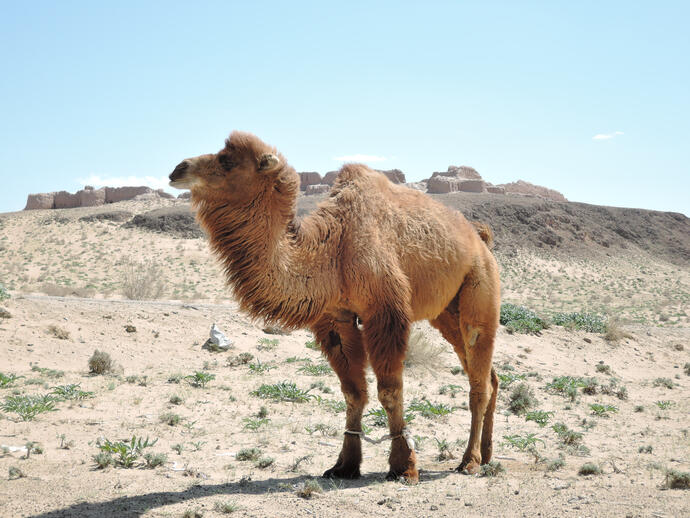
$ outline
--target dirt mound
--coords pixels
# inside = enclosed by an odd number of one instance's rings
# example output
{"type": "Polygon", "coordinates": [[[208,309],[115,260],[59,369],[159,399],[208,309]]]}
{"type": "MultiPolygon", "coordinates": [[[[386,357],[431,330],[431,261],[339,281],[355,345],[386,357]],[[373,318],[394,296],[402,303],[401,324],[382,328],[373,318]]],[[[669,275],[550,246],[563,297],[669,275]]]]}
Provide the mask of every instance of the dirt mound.
{"type": "Polygon", "coordinates": [[[193,213],[191,213],[188,205],[182,205],[183,206],[168,207],[157,209],[141,214],[135,216],[124,226],[128,228],[137,227],[156,232],[165,233],[175,237],[191,239],[202,237],[205,235],[196,222],[193,213]]]}
{"type": "MultiPolygon", "coordinates": [[[[519,249],[547,249],[557,254],[585,257],[596,257],[638,249],[664,258],[674,263],[687,265],[690,260],[690,219],[682,214],[647,210],[610,207],[571,202],[558,202],[535,197],[501,196],[458,192],[431,196],[450,207],[463,213],[469,219],[488,223],[495,235],[496,251],[508,252],[519,249]]],[[[311,196],[298,198],[298,216],[302,217],[312,211],[325,196],[311,196]]]]}
{"type": "Polygon", "coordinates": [[[531,196],[536,196],[555,201],[567,201],[567,199],[558,191],[530,183],[519,179],[518,181],[499,185],[498,187],[504,188],[505,193],[510,193],[521,194],[531,196]]]}
{"type": "Polygon", "coordinates": [[[92,214],[80,217],[79,221],[89,222],[102,221],[109,221],[120,222],[129,220],[133,215],[131,212],[122,210],[113,210],[111,211],[106,211],[92,214]]]}

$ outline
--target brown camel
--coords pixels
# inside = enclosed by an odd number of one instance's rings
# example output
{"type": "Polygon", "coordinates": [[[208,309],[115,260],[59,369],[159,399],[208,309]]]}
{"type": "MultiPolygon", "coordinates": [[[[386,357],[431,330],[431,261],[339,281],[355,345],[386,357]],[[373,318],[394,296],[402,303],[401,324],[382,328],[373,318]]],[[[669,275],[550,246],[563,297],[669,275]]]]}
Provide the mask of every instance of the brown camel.
{"type": "Polygon", "coordinates": [[[227,280],[242,307],[250,316],[290,328],[310,328],[339,378],[347,405],[344,444],[334,467],[323,473],[328,477],[355,478],[360,475],[363,410],[367,402],[366,365],[370,364],[377,378],[378,398],[387,413],[391,440],[389,479],[402,476],[412,483],[419,480],[413,443],[408,437],[403,418],[403,368],[411,322],[427,319],[453,346],[469,378],[471,419],[469,442],[458,470],[473,473],[491,458],[493,418],[499,381],[491,365],[495,334],[499,321],[499,280],[497,264],[485,241],[490,242],[490,232],[481,226],[476,229],[463,216],[415,190],[392,184],[385,176],[357,163],[343,166],[328,199],[303,221],[296,220],[296,200],[299,189],[298,175],[279,152],[249,133],[233,132],[220,152],[183,160],[170,175],[171,186],[191,190],[191,200],[227,275],[227,280]]]}

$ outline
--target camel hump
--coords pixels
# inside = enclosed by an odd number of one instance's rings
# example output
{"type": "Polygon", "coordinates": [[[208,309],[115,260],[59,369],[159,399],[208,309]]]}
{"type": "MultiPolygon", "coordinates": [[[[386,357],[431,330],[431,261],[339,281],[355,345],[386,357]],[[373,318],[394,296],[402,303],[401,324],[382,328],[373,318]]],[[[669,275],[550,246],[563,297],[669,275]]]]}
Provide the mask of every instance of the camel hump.
{"type": "Polygon", "coordinates": [[[366,176],[366,175],[372,171],[366,166],[362,164],[354,163],[349,163],[342,166],[337,176],[337,181],[341,183],[360,179],[366,176]]]}
{"type": "Polygon", "coordinates": [[[472,224],[480,237],[486,244],[490,248],[492,248],[494,239],[492,231],[488,224],[482,222],[476,221],[471,221],[472,224]]]}

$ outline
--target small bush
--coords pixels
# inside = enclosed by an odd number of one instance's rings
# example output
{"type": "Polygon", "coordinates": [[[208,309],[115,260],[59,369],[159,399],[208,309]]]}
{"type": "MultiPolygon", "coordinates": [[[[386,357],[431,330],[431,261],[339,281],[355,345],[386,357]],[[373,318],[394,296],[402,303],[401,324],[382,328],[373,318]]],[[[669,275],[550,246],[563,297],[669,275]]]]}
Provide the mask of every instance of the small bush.
{"type": "Polygon", "coordinates": [[[97,350],[95,350],[93,354],[90,358],[88,362],[89,371],[94,374],[98,375],[107,373],[112,371],[113,367],[113,363],[111,358],[108,353],[97,350]]]}
{"type": "Polygon", "coordinates": [[[561,457],[559,457],[548,462],[547,466],[546,467],[547,471],[557,471],[565,467],[565,460],[561,457]]]}
{"type": "Polygon", "coordinates": [[[675,470],[667,470],[665,475],[665,479],[663,487],[667,489],[690,489],[690,473],[686,472],[682,472],[675,470]]]}
{"type": "Polygon", "coordinates": [[[275,365],[268,363],[262,363],[259,359],[254,363],[249,363],[248,367],[252,374],[262,374],[268,372],[272,369],[274,369],[277,367],[275,365]]]}
{"type": "Polygon", "coordinates": [[[595,464],[591,463],[585,463],[578,469],[578,474],[583,476],[594,475],[600,475],[602,472],[600,467],[595,464]]]}
{"type": "Polygon", "coordinates": [[[318,481],[314,479],[311,479],[306,481],[297,489],[296,494],[300,497],[305,499],[309,499],[315,494],[323,493],[323,489],[320,485],[318,481]]]}
{"type": "Polygon", "coordinates": [[[546,387],[549,391],[563,395],[564,397],[568,397],[571,401],[575,401],[577,398],[577,389],[585,386],[583,379],[570,376],[561,376],[559,377],[555,377],[551,383],[548,383],[546,387]]]}
{"type": "Polygon", "coordinates": [[[254,431],[258,430],[261,426],[266,425],[271,421],[267,418],[244,418],[243,420],[244,424],[244,428],[249,430],[254,431]]]}
{"type": "Polygon", "coordinates": [[[534,395],[534,393],[531,387],[525,383],[521,383],[513,388],[509,397],[509,408],[514,414],[519,415],[523,414],[530,409],[537,406],[537,401],[534,395]]]}
{"type": "Polygon", "coordinates": [[[618,412],[618,408],[612,405],[594,404],[589,404],[591,411],[592,409],[592,414],[601,417],[609,417],[609,413],[614,413],[618,412]]]}
{"type": "Polygon", "coordinates": [[[113,461],[112,455],[106,452],[101,452],[96,455],[94,455],[93,459],[96,464],[96,469],[104,469],[114,464],[114,459],[113,461]]]}
{"type": "Polygon", "coordinates": [[[15,374],[11,374],[11,373],[6,375],[1,372],[0,373],[0,388],[6,388],[12,385],[15,381],[19,379],[24,378],[24,376],[16,376],[15,374]]]}
{"type": "Polygon", "coordinates": [[[233,502],[217,502],[214,506],[214,511],[224,514],[230,514],[241,509],[241,508],[237,503],[233,502]]]}
{"type": "Polygon", "coordinates": [[[552,320],[554,324],[565,327],[569,329],[583,330],[588,332],[605,333],[606,331],[606,320],[600,315],[592,313],[575,313],[557,313],[553,315],[552,320]]]}
{"type": "Polygon", "coordinates": [[[164,465],[167,461],[167,455],[163,453],[148,453],[144,455],[144,457],[146,463],[146,467],[152,469],[159,466],[164,465]]]}
{"type": "Polygon", "coordinates": [[[69,339],[70,333],[66,330],[58,326],[54,325],[50,325],[48,328],[48,332],[56,338],[63,340],[69,339]]]}
{"type": "Polygon", "coordinates": [[[9,480],[13,480],[26,477],[26,474],[20,469],[14,466],[10,466],[8,470],[8,476],[9,480]]]}
{"type": "Polygon", "coordinates": [[[557,423],[552,426],[552,428],[564,445],[576,445],[580,443],[583,437],[583,434],[579,432],[576,432],[570,429],[563,423],[557,423]]]}
{"type": "Polygon", "coordinates": [[[616,342],[621,340],[625,338],[632,338],[632,335],[622,329],[620,320],[616,318],[611,318],[606,321],[605,328],[604,339],[609,342],[616,342]]]}
{"type": "Polygon", "coordinates": [[[548,329],[548,322],[526,307],[507,303],[501,304],[500,315],[500,324],[504,325],[509,333],[513,333],[534,334],[539,335],[543,329],[548,329]]]}
{"type": "Polygon", "coordinates": [[[524,451],[531,448],[535,448],[537,443],[540,442],[544,446],[545,444],[543,440],[537,437],[534,433],[529,433],[528,435],[522,436],[518,434],[508,435],[503,437],[508,445],[520,451],[524,451]]]}
{"type": "Polygon", "coordinates": [[[595,367],[596,371],[600,373],[607,374],[611,374],[611,367],[603,363],[603,361],[600,361],[595,367]]]}
{"type": "Polygon", "coordinates": [[[447,415],[453,411],[453,408],[441,403],[437,404],[434,404],[426,400],[418,400],[414,399],[410,404],[408,408],[408,412],[418,412],[424,417],[429,418],[433,418],[447,415]]]}
{"type": "Polygon", "coordinates": [[[8,299],[12,296],[10,294],[2,283],[0,283],[0,302],[8,299]]]}
{"type": "Polygon", "coordinates": [[[255,461],[259,459],[262,453],[259,448],[244,448],[237,452],[236,457],[237,461],[255,461]]]}
{"type": "Polygon", "coordinates": [[[212,374],[200,371],[198,371],[191,375],[185,376],[184,379],[192,386],[198,388],[204,388],[210,381],[214,380],[216,376],[212,374]]]}
{"type": "Polygon", "coordinates": [[[318,351],[321,349],[319,345],[316,341],[317,340],[307,340],[309,341],[305,342],[305,347],[312,350],[318,351]]]}
{"type": "Polygon", "coordinates": [[[251,394],[264,399],[271,399],[276,401],[299,402],[306,402],[315,397],[304,390],[298,388],[294,382],[283,381],[272,385],[264,384],[254,391],[251,392],[251,394]]]}
{"type": "Polygon", "coordinates": [[[656,387],[661,386],[669,389],[673,389],[676,385],[670,378],[665,378],[659,377],[654,380],[653,385],[656,387]]]}
{"type": "Polygon", "coordinates": [[[684,364],[684,373],[689,376],[690,376],[690,362],[684,364]]]}
{"type": "Polygon", "coordinates": [[[132,436],[131,440],[112,442],[106,438],[103,442],[97,440],[97,445],[100,450],[110,456],[117,455],[111,459],[114,463],[125,468],[131,468],[141,455],[145,448],[151,447],[157,443],[158,439],[150,441],[148,437],[144,440],[140,437],[132,436]]]}
{"type": "Polygon", "coordinates": [[[130,258],[125,261],[122,276],[122,293],[126,298],[134,300],[151,300],[160,298],[164,291],[166,285],[162,269],[152,261],[144,262],[130,258]]]}
{"type": "Polygon", "coordinates": [[[492,460],[485,464],[481,465],[479,475],[481,477],[495,477],[505,472],[505,468],[499,461],[492,460]]]}
{"type": "Polygon", "coordinates": [[[549,421],[554,414],[554,412],[550,411],[542,411],[536,410],[538,411],[533,411],[525,413],[525,419],[528,421],[532,421],[537,423],[540,427],[544,427],[549,421]]]}
{"type": "Polygon", "coordinates": [[[271,457],[263,457],[259,459],[258,459],[256,463],[256,466],[261,469],[264,469],[272,465],[275,461],[275,459],[271,457]]]}
{"type": "Polygon", "coordinates": [[[404,362],[405,366],[413,369],[416,368],[428,370],[435,370],[440,363],[442,354],[445,352],[445,347],[435,344],[428,340],[422,331],[416,328],[411,331],[408,341],[408,345],[404,362]]]}
{"type": "Polygon", "coordinates": [[[651,454],[653,451],[653,446],[651,445],[647,445],[645,446],[640,446],[638,449],[638,453],[644,453],[651,454]]]}
{"type": "Polygon", "coordinates": [[[10,412],[15,413],[24,421],[28,421],[32,420],[39,414],[55,410],[54,406],[56,402],[52,394],[46,394],[44,395],[22,395],[10,396],[6,398],[4,403],[0,407],[5,412],[10,412]]]}
{"type": "Polygon", "coordinates": [[[279,344],[279,339],[274,339],[260,338],[257,345],[257,349],[261,351],[271,351],[277,348],[279,344]]]}
{"type": "Polygon", "coordinates": [[[309,363],[299,368],[298,371],[312,376],[319,376],[329,374],[333,372],[330,366],[326,364],[315,364],[309,363]]]}
{"type": "Polygon", "coordinates": [[[94,397],[94,393],[90,391],[84,391],[80,389],[80,384],[70,384],[53,387],[52,395],[55,396],[55,400],[82,400],[94,397]]]}
{"type": "Polygon", "coordinates": [[[179,424],[182,418],[177,414],[168,412],[160,415],[159,418],[161,422],[169,425],[170,426],[175,426],[179,424]]]}

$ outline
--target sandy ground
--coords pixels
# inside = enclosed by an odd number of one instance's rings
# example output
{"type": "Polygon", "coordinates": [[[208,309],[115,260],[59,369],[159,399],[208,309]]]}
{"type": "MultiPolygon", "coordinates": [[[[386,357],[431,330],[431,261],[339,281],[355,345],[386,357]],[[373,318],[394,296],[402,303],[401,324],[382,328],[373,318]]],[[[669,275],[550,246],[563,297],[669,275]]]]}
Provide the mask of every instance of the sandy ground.
{"type": "MultiPolygon", "coordinates": [[[[601,335],[552,327],[538,336],[499,332],[494,362],[502,380],[494,432],[495,458],[506,470],[493,478],[454,473],[469,433],[468,383],[450,346],[429,325],[419,323],[411,347],[415,353],[405,373],[405,404],[422,403],[450,412],[441,416],[408,409],[409,427],[417,442],[421,482],[415,486],[386,481],[388,442],[364,445],[363,477],[355,481],[330,481],[318,478],[338,457],[344,424],[344,407],[337,380],[304,330],[283,336],[268,334],[238,311],[202,238],[182,239],[125,226],[122,221],[79,219],[105,211],[124,211],[132,215],[181,201],[122,202],[101,208],[25,212],[0,215],[0,282],[12,296],[0,304],[0,371],[5,377],[0,402],[5,407],[13,396],[45,395],[59,390],[84,391],[82,398],[56,402],[54,408],[25,421],[13,410],[0,411],[0,517],[221,516],[229,511],[238,516],[439,516],[633,516],[666,517],[690,515],[688,491],[663,489],[666,471],[690,472],[689,325],[690,269],[632,250],[625,256],[561,259],[536,250],[518,250],[499,257],[504,301],[523,304],[542,312],[596,310],[619,318],[629,337],[609,344],[601,335]],[[112,465],[100,470],[94,458],[105,442],[129,441],[133,437],[157,441],[142,453],[160,454],[161,464],[150,469],[141,455],[130,468],[112,465]],[[127,265],[133,261],[153,267],[153,281],[163,284],[159,301],[122,300],[127,265]],[[512,391],[521,384],[527,385],[548,422],[543,427],[509,410],[512,391]],[[306,403],[264,400],[252,392],[285,381],[308,393],[306,403]],[[591,395],[578,388],[574,402],[546,386],[558,375],[597,379],[591,395]],[[231,350],[217,353],[201,348],[215,322],[235,344],[231,350]],[[88,362],[95,350],[107,352],[115,364],[111,373],[90,375],[88,362]],[[197,373],[216,376],[203,387],[193,387],[189,378],[197,373]],[[562,422],[575,442],[567,445],[552,427],[562,422]],[[299,496],[302,487],[317,482],[321,489],[309,499],[299,496]],[[602,474],[584,476],[577,474],[584,463],[594,463],[602,474]],[[257,448],[257,460],[241,460],[247,448],[257,448]],[[590,405],[603,405],[598,416],[590,405]],[[519,441],[533,444],[520,451],[519,441]]],[[[373,413],[364,419],[369,437],[378,438],[387,432],[373,413]]],[[[373,374],[369,374],[370,411],[379,410],[373,374]]]]}
{"type": "MultiPolygon", "coordinates": [[[[0,396],[47,393],[55,386],[77,384],[94,397],[57,404],[55,411],[40,414],[32,421],[23,421],[10,411],[0,418],[0,444],[20,448],[30,441],[40,444],[42,451],[26,458],[26,450],[7,451],[0,458],[0,516],[179,516],[196,511],[206,516],[222,516],[219,504],[233,504],[237,516],[388,516],[393,511],[403,516],[688,516],[690,507],[687,490],[661,490],[665,468],[687,472],[690,467],[688,425],[690,379],[682,368],[688,360],[688,330],[683,328],[633,328],[631,337],[612,346],[599,335],[553,328],[539,336],[509,335],[501,328],[495,360],[499,373],[521,374],[536,396],[540,410],[553,412],[549,425],[542,427],[507,410],[510,387],[503,389],[497,412],[495,456],[507,471],[496,477],[465,476],[454,472],[469,430],[466,377],[451,370],[459,364],[450,347],[426,325],[420,326],[430,360],[410,366],[405,377],[406,404],[420,398],[455,409],[447,416],[427,418],[417,414],[409,427],[418,440],[421,483],[415,486],[385,481],[387,443],[364,446],[363,478],[356,481],[317,480],[324,491],[305,500],[296,491],[333,464],[339,450],[344,419],[337,379],[332,372],[317,377],[299,370],[306,365],[323,365],[320,353],[305,346],[312,337],[306,332],[270,336],[237,312],[235,304],[124,301],[15,296],[3,304],[12,317],[0,320],[0,371],[24,376],[0,391],[0,396]],[[97,441],[129,439],[134,435],[159,440],[145,451],[167,454],[167,461],[159,467],[96,468],[97,441]],[[627,388],[628,400],[605,394],[579,394],[575,402],[546,390],[546,384],[559,375],[596,377],[603,386],[613,378],[627,388]],[[274,402],[251,395],[261,384],[288,380],[320,398],[303,403],[274,402]],[[201,348],[214,321],[234,342],[233,350],[216,353],[201,348]],[[583,434],[584,451],[565,448],[550,426],[558,421],[583,434]],[[114,374],[89,375],[88,359],[96,349],[108,352],[117,365],[114,374]],[[512,448],[502,437],[531,434],[538,438],[535,455],[512,448]],[[243,448],[257,448],[274,462],[264,468],[235,457],[243,448]],[[171,384],[170,379],[200,371],[216,375],[204,388],[195,388],[183,379],[171,384]],[[607,417],[595,417],[589,404],[610,404],[618,409],[607,417]],[[602,469],[601,475],[578,476],[579,467],[591,461],[602,469]],[[254,431],[246,427],[263,406],[268,420],[254,431]],[[455,459],[439,461],[439,441],[446,440],[455,459]],[[242,353],[253,354],[253,362],[234,366],[228,361],[242,353]],[[559,471],[547,471],[548,464],[561,455],[566,463],[559,471]],[[170,425],[160,421],[166,412],[179,415],[179,424],[170,425]],[[257,360],[274,368],[264,374],[251,372],[257,360]],[[668,378],[674,387],[654,386],[656,378],[668,378]],[[11,466],[19,469],[24,476],[7,480],[11,466]],[[600,361],[610,368],[609,374],[596,369],[600,361]],[[172,396],[180,396],[180,404],[171,403],[172,396]],[[670,401],[663,410],[655,402],[670,401]],[[182,444],[180,454],[171,447],[182,444]],[[651,445],[651,453],[639,452],[651,445]]],[[[374,379],[370,374],[370,408],[376,409],[374,379]]],[[[367,417],[372,438],[386,434],[367,417]]]]}

